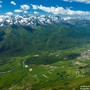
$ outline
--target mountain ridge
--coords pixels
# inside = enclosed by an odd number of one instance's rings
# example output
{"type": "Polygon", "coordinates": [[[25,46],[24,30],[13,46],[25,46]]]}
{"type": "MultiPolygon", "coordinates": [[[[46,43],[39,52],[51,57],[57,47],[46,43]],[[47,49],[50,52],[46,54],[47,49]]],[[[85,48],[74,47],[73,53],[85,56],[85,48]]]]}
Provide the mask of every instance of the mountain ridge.
{"type": "Polygon", "coordinates": [[[41,25],[33,27],[29,26],[16,25],[12,25],[3,27],[0,28],[0,50],[1,54],[3,52],[9,52],[7,51],[14,52],[16,51],[27,50],[25,51],[29,50],[31,52],[37,51],[50,50],[60,50],[73,48],[89,44],[90,42],[90,29],[88,27],[90,26],[87,24],[76,25],[72,25],[65,23],[67,24],[63,23],[65,24],[55,24],[41,25]]]}
{"type": "Polygon", "coordinates": [[[12,16],[4,15],[0,15],[0,27],[10,26],[10,25],[25,26],[31,26],[32,27],[41,25],[56,24],[66,24],[64,23],[68,24],[75,25],[78,23],[79,25],[84,24],[90,24],[90,20],[88,19],[83,18],[71,17],[64,17],[52,15],[47,15],[49,16],[43,15],[37,15],[39,16],[35,15],[18,15],[12,16]]]}

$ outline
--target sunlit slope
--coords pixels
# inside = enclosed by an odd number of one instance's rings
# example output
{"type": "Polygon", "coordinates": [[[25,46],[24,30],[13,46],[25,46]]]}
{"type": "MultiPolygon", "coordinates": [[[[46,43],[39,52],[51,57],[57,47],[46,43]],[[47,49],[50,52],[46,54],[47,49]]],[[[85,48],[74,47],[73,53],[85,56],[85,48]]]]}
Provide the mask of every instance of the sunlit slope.
{"type": "Polygon", "coordinates": [[[36,51],[45,50],[58,50],[71,48],[80,46],[85,45],[90,43],[90,32],[89,25],[83,25],[79,26],[77,25],[75,26],[69,25],[65,24],[67,25],[53,25],[39,26],[31,28],[32,27],[20,26],[16,26],[16,25],[0,28],[0,52],[6,52],[6,51],[8,52],[13,51],[11,52],[25,50],[30,50],[32,52],[38,50],[36,51]]]}

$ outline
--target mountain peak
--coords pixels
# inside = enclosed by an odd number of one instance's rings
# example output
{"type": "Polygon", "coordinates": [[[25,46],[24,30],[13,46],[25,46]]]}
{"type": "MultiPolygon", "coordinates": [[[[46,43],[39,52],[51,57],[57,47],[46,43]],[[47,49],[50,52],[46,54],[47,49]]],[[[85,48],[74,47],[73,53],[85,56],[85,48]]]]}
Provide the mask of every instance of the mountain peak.
{"type": "Polygon", "coordinates": [[[39,16],[35,15],[29,15],[25,14],[27,15],[17,15],[13,16],[5,15],[0,15],[0,27],[2,27],[11,25],[15,25],[30,26],[44,25],[56,23],[60,23],[63,22],[72,24],[72,22],[75,23],[76,21],[80,21],[84,20],[84,23],[86,20],[86,24],[88,20],[90,23],[90,20],[82,19],[83,18],[69,17],[62,17],[62,18],[59,16],[51,15],[45,16],[47,15],[37,15],[39,16]]]}

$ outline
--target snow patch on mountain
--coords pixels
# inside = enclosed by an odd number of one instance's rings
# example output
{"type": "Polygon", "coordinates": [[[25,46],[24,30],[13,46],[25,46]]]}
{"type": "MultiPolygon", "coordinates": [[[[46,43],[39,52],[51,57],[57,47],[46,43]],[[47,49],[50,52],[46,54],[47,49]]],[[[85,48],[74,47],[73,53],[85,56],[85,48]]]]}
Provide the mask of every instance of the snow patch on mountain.
{"type": "Polygon", "coordinates": [[[27,15],[17,15],[13,16],[7,15],[0,15],[0,27],[2,27],[10,25],[16,25],[31,26],[44,25],[56,23],[68,23],[74,25],[72,24],[81,23],[90,23],[90,20],[82,19],[83,18],[78,18],[72,17],[74,18],[70,17],[65,17],[61,18],[60,16],[51,15],[45,16],[47,15],[37,15],[39,16],[35,15],[29,15],[25,14],[27,15]]]}

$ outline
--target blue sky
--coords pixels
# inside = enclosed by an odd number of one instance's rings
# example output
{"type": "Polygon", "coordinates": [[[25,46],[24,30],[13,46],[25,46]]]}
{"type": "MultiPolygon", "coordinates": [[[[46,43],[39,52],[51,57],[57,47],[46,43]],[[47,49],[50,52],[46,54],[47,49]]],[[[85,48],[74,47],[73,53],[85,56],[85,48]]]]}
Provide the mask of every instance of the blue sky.
{"type": "Polygon", "coordinates": [[[90,0],[0,0],[0,14],[10,14],[11,11],[11,14],[24,12],[25,13],[29,13],[34,14],[32,13],[37,14],[43,14],[41,13],[48,14],[52,14],[50,13],[54,14],[67,15],[79,15],[90,16],[90,0]]]}

